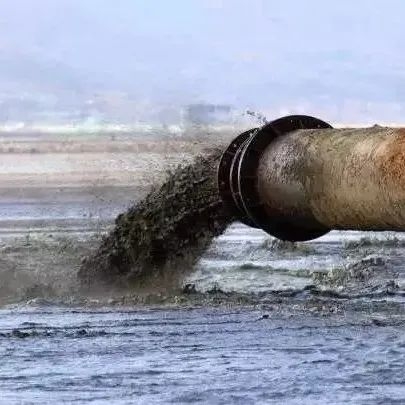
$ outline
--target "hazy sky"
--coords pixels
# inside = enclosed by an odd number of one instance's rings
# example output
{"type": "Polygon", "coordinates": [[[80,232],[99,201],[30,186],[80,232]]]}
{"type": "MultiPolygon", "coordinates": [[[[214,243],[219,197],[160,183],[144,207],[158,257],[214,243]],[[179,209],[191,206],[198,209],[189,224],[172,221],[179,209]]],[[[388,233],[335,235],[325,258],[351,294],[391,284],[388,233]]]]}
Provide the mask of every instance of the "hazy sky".
{"type": "Polygon", "coordinates": [[[209,101],[256,107],[278,104],[310,103],[315,104],[356,100],[363,102],[396,104],[400,109],[405,102],[405,1],[401,0],[235,0],[0,0],[0,85],[52,91],[56,89],[92,92],[105,89],[130,92],[135,98],[166,102],[209,101]]]}

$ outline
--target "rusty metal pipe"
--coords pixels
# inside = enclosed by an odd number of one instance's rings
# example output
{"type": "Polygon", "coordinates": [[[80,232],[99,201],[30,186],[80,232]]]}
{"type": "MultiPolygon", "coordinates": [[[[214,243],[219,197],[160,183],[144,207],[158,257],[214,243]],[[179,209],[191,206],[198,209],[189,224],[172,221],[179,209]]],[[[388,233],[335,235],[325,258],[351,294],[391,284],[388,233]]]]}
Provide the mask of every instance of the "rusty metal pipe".
{"type": "Polygon", "coordinates": [[[243,222],[263,229],[272,235],[283,240],[298,241],[314,239],[334,229],[346,230],[405,231],[405,129],[375,127],[364,129],[334,129],[324,122],[308,116],[290,116],[272,122],[259,129],[251,131],[239,145],[234,155],[238,158],[237,169],[231,155],[224,154],[218,171],[219,190],[223,200],[228,207],[233,207],[233,213],[243,222]],[[226,192],[223,178],[228,178],[233,187],[226,192]]]}

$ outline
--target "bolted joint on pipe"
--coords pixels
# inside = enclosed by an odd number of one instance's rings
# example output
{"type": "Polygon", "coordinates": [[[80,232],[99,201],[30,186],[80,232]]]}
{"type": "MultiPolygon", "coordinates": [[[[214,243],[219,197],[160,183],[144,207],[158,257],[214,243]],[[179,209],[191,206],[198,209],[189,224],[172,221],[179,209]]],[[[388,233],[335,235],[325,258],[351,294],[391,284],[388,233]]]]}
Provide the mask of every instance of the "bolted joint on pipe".
{"type": "Polygon", "coordinates": [[[297,241],[311,240],[321,236],[333,229],[350,230],[405,231],[405,129],[397,129],[377,127],[362,129],[334,129],[327,123],[311,116],[295,115],[278,119],[258,128],[245,132],[237,137],[225,151],[219,164],[218,175],[219,193],[225,205],[234,216],[247,225],[259,228],[282,240],[297,241]]]}

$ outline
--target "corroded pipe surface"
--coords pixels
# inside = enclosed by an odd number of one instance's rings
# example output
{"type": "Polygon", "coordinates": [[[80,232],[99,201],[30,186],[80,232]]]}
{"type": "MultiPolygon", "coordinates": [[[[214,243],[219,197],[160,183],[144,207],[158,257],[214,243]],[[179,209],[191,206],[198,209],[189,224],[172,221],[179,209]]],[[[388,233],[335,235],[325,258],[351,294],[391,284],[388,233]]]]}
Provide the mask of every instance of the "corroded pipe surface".
{"type": "Polygon", "coordinates": [[[255,133],[241,148],[238,175],[239,193],[244,213],[257,226],[277,237],[286,240],[309,240],[320,236],[332,229],[348,230],[405,231],[405,129],[398,129],[375,127],[364,129],[334,129],[330,128],[302,129],[291,131],[278,131],[276,126],[272,128],[270,123],[255,133]],[[255,136],[263,141],[253,141],[255,136]]]}

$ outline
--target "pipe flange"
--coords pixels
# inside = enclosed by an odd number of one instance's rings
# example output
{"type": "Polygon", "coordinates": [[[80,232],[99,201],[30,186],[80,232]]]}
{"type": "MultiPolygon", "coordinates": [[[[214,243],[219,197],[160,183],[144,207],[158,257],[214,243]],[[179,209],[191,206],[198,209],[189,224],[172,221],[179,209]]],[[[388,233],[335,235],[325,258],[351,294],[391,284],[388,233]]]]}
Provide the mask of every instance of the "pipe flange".
{"type": "Polygon", "coordinates": [[[314,229],[308,229],[298,226],[284,218],[278,218],[277,216],[270,218],[263,205],[260,201],[260,197],[258,192],[256,179],[259,162],[261,156],[264,151],[273,140],[290,132],[301,129],[310,129],[333,128],[330,124],[316,118],[310,116],[300,115],[292,115],[278,119],[267,124],[257,131],[246,141],[240,154],[238,172],[238,184],[239,196],[245,215],[254,223],[259,227],[273,236],[283,240],[294,241],[303,241],[317,238],[331,231],[321,224],[314,229]]]}
{"type": "Polygon", "coordinates": [[[238,169],[239,165],[235,165],[236,160],[239,164],[239,159],[243,148],[246,143],[250,138],[259,128],[254,128],[244,132],[234,139],[222,155],[219,163],[217,175],[218,187],[219,193],[225,207],[229,212],[233,216],[246,225],[253,227],[257,227],[257,225],[245,214],[238,190],[238,169]]]}

